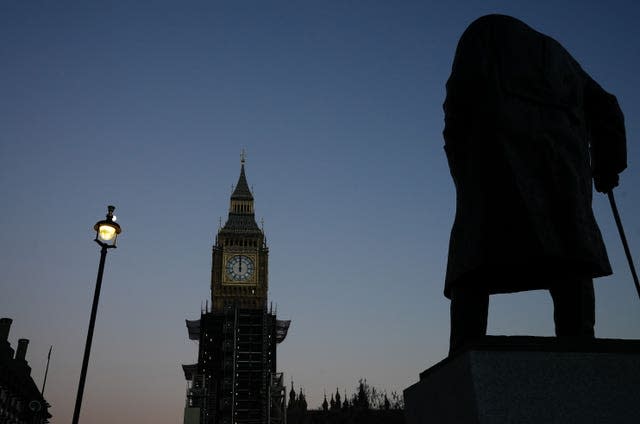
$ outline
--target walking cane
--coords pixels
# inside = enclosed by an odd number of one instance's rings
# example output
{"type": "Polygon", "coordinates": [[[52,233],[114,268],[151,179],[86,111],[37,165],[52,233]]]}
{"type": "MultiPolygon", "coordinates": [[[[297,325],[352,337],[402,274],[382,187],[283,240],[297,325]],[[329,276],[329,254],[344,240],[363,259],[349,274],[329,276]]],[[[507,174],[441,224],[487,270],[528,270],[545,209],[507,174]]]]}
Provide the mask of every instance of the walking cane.
{"type": "Polygon", "coordinates": [[[612,190],[607,192],[607,193],[611,207],[618,230],[624,249],[627,258],[634,282],[639,297],[640,299],[640,285],[629,248],[625,235],[621,220],[617,208],[612,190]]]}

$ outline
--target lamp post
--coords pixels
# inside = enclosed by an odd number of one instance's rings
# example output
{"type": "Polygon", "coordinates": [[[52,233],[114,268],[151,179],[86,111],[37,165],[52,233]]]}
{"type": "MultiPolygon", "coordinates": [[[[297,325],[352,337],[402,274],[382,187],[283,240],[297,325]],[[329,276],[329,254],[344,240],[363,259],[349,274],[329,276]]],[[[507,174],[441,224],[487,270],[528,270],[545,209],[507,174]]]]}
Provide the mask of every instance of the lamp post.
{"type": "Polygon", "coordinates": [[[116,241],[117,237],[121,232],[121,228],[115,221],[115,217],[113,214],[115,207],[110,205],[105,220],[98,221],[94,226],[97,235],[94,240],[101,248],[100,260],[89,325],[86,341],[81,372],[76,399],[73,417],[72,424],[78,424],[82,401],[87,370],[91,347],[98,305],[107,250],[111,248],[116,248],[116,241]]]}

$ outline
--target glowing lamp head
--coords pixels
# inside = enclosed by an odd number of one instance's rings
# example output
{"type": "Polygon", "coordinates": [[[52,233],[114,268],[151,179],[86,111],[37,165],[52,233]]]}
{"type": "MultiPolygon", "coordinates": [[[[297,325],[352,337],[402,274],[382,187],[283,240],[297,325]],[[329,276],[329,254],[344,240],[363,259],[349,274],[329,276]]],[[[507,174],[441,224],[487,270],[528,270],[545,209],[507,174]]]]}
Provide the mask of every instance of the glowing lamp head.
{"type": "Polygon", "coordinates": [[[100,225],[98,231],[98,238],[103,241],[110,241],[114,238],[116,234],[116,230],[114,226],[108,225],[100,225]]]}
{"type": "Polygon", "coordinates": [[[115,221],[115,217],[113,213],[116,207],[112,206],[108,206],[108,212],[106,216],[106,220],[99,221],[94,225],[94,229],[96,232],[96,236],[95,241],[103,247],[116,247],[115,244],[117,235],[121,233],[121,228],[115,221]]]}

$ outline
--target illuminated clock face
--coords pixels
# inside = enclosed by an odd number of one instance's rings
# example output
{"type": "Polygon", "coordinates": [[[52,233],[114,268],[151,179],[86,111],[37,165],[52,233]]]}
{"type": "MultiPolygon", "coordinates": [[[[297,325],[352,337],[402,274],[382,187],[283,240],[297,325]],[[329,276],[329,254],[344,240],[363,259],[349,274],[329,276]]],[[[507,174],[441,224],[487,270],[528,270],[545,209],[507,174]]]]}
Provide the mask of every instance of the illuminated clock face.
{"type": "Polygon", "coordinates": [[[228,275],[231,279],[235,281],[242,282],[249,280],[253,274],[255,269],[253,261],[250,257],[242,255],[235,255],[230,258],[227,262],[226,267],[226,271],[228,275]]]}

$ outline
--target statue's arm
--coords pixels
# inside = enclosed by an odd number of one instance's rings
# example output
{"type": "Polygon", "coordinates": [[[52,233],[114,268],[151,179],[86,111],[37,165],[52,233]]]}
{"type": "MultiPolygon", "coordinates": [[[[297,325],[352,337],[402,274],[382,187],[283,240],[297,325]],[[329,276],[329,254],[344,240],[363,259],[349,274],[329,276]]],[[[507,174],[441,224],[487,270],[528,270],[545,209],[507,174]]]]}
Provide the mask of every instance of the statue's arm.
{"type": "Polygon", "coordinates": [[[490,72],[489,53],[490,46],[488,35],[484,29],[471,26],[463,34],[458,44],[455,55],[450,76],[446,84],[446,97],[443,105],[445,125],[443,134],[446,145],[464,145],[470,136],[476,129],[481,113],[486,112],[485,103],[491,94],[488,85],[491,78],[490,72]]]}
{"type": "Polygon", "coordinates": [[[603,192],[608,191],[617,186],[618,174],[624,170],[627,166],[626,135],[624,120],[624,116],[617,101],[616,97],[602,89],[598,83],[588,77],[585,86],[585,113],[590,135],[592,170],[597,190],[603,192]]]}

